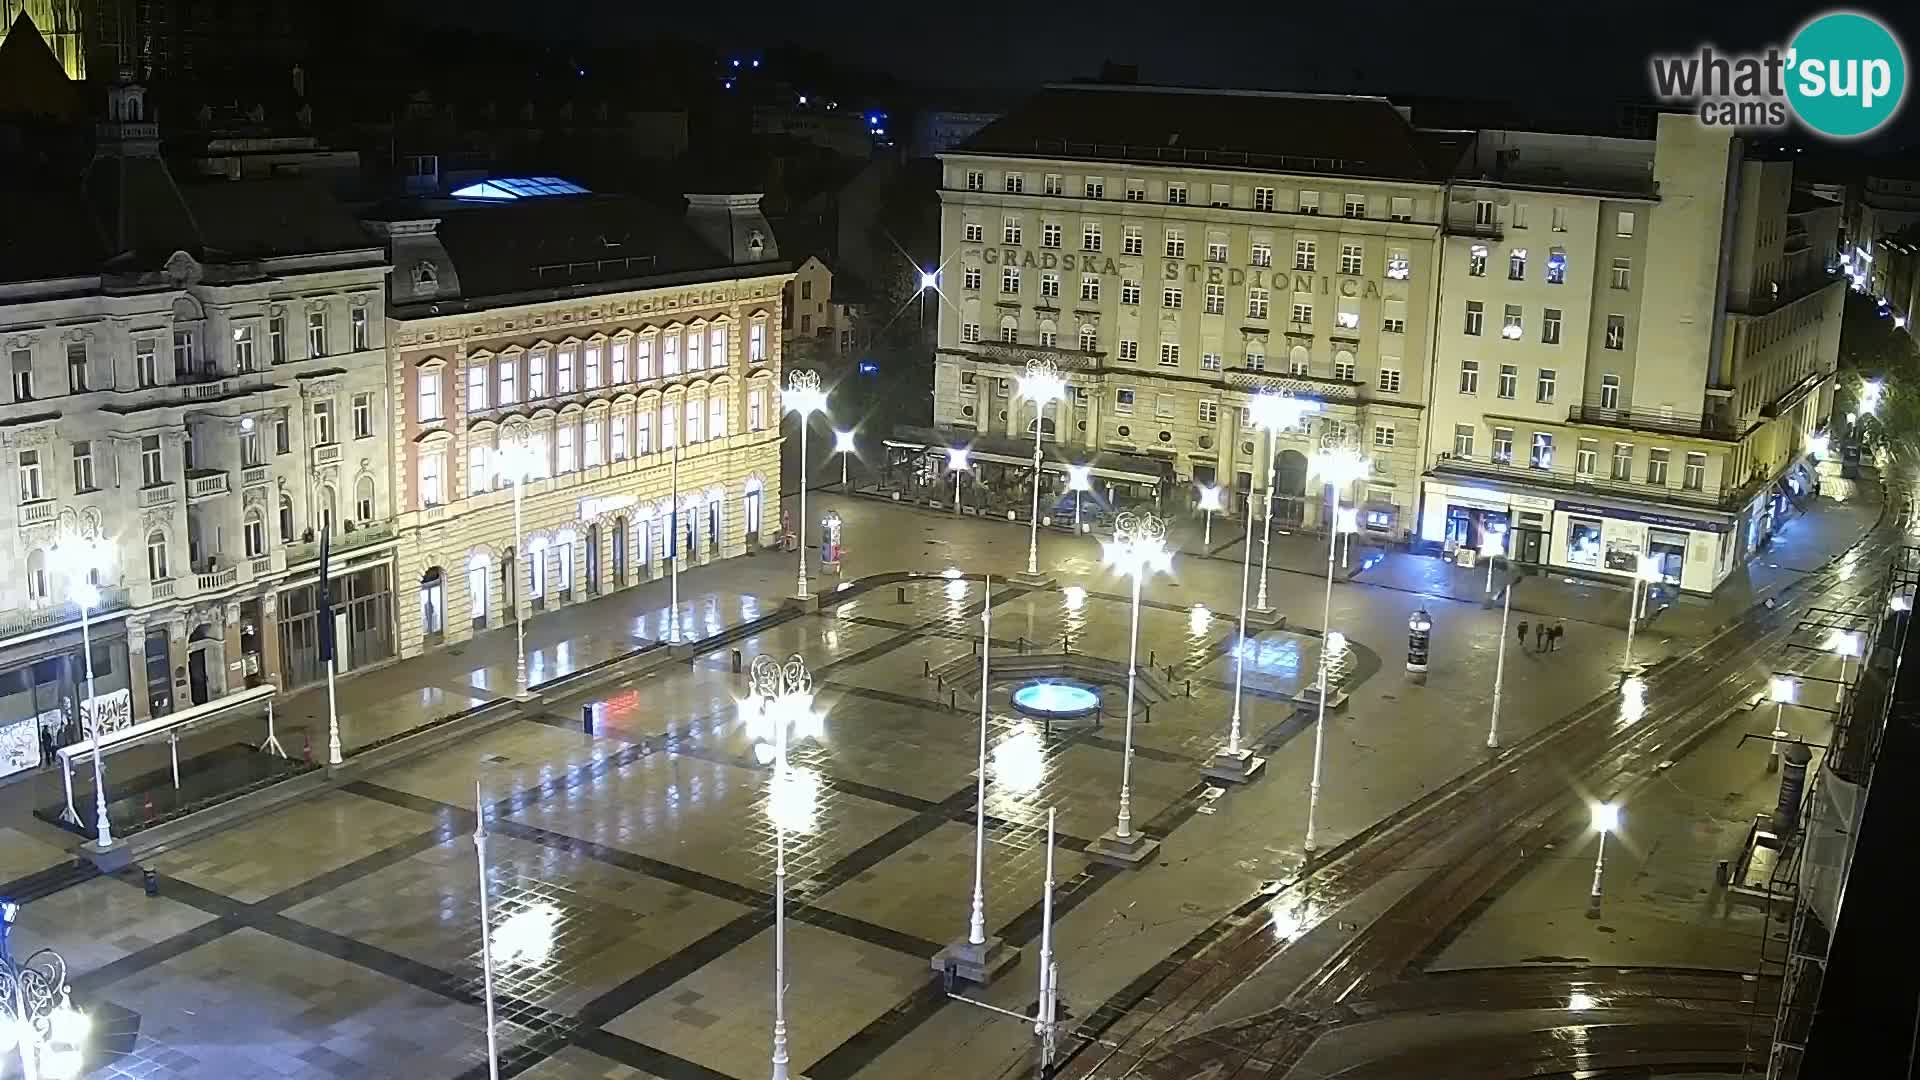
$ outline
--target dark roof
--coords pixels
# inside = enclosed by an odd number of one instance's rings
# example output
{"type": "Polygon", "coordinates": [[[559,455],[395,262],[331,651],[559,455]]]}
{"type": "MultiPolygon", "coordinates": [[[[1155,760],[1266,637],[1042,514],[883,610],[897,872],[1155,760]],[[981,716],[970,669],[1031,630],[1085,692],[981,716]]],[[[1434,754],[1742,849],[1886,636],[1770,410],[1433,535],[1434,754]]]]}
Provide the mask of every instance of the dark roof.
{"type": "Polygon", "coordinates": [[[472,299],[596,281],[608,281],[727,268],[728,258],[702,241],[688,225],[683,211],[670,211],[639,197],[620,195],[583,195],[524,200],[505,204],[471,206],[432,201],[386,207],[377,216],[393,219],[439,217],[438,235],[457,271],[463,296],[472,299]]]}
{"type": "Polygon", "coordinates": [[[256,258],[377,248],[381,245],[360,225],[357,219],[316,180],[299,176],[245,181],[215,181],[186,185],[180,190],[199,227],[204,246],[217,257],[256,258]]]}
{"type": "Polygon", "coordinates": [[[0,114],[37,115],[64,119],[77,115],[81,106],[80,89],[67,78],[65,71],[24,8],[9,29],[0,30],[0,114]]]}
{"type": "Polygon", "coordinates": [[[1796,188],[1791,192],[1788,210],[1788,214],[1799,214],[1822,210],[1834,210],[1840,208],[1840,203],[1806,190],[1796,188]]]}
{"type": "Polygon", "coordinates": [[[22,210],[9,216],[5,242],[0,244],[0,281],[8,283],[90,275],[98,273],[105,255],[87,209],[78,191],[70,190],[7,190],[1,198],[22,210]]]}
{"type": "Polygon", "coordinates": [[[155,155],[130,154],[97,156],[82,178],[82,191],[108,258],[127,267],[157,268],[176,251],[185,251],[199,259],[205,249],[193,211],[188,207],[163,160],[155,155]]]}
{"type": "Polygon", "coordinates": [[[1441,136],[1437,156],[1434,139],[1415,129],[1393,105],[1383,98],[1099,85],[1051,85],[966,141],[960,151],[1228,168],[1253,168],[1423,180],[1443,179],[1446,170],[1436,169],[1435,156],[1451,161],[1444,148],[1450,136],[1441,136]]]}

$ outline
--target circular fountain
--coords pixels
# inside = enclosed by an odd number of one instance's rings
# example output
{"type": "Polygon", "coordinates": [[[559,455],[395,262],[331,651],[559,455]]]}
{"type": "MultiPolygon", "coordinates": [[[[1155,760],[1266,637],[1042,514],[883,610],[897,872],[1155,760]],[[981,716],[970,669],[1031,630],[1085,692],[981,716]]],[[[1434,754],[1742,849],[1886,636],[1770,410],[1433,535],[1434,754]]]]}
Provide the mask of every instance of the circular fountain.
{"type": "Polygon", "coordinates": [[[1082,682],[1062,680],[1041,680],[1026,684],[1014,690],[1011,696],[1014,707],[1023,714],[1037,718],[1059,720],[1082,718],[1097,713],[1102,705],[1099,691],[1093,686],[1082,682]]]}

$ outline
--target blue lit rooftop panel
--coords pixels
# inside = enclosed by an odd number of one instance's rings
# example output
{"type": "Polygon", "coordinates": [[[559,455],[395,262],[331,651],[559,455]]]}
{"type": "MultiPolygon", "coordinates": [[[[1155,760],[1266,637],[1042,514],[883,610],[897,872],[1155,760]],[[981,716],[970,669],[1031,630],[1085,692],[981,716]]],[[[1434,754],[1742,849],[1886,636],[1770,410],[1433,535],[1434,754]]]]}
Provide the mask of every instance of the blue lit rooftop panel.
{"type": "Polygon", "coordinates": [[[483,200],[510,200],[533,197],[587,194],[589,190],[577,184],[554,176],[504,177],[482,181],[454,190],[451,194],[457,198],[483,200]]]}

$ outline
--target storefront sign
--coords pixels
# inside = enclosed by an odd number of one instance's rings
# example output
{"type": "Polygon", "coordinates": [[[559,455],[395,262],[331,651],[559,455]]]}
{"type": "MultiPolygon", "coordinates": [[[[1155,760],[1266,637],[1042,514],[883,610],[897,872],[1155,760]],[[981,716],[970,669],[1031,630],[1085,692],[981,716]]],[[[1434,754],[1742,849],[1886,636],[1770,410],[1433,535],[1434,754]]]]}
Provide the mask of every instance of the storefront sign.
{"type": "Polygon", "coordinates": [[[1630,521],[1696,531],[1723,532],[1731,531],[1731,526],[1728,522],[1690,519],[1652,512],[1560,500],[1555,502],[1555,509],[1564,512],[1630,521]]]}
{"type": "MultiPolygon", "coordinates": [[[[1220,264],[1165,260],[1162,264],[1162,280],[1169,283],[1216,284],[1360,299],[1378,299],[1381,295],[1380,281],[1353,276],[1291,271],[1283,269],[1230,267],[1220,264]]],[[[1121,270],[1113,257],[1046,250],[988,246],[979,250],[979,260],[986,265],[1042,270],[1060,270],[1109,278],[1118,276],[1121,270]]]]}
{"type": "Polygon", "coordinates": [[[578,521],[591,521],[609,513],[630,508],[637,504],[638,500],[637,496],[628,494],[581,499],[579,503],[578,521]]]}

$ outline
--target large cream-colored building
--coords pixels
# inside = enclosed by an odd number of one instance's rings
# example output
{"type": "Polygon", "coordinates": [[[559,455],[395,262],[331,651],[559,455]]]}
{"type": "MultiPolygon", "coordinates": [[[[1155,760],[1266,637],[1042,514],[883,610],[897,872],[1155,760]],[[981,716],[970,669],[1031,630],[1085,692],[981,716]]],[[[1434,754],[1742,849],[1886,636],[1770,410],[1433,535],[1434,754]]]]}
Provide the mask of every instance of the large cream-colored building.
{"type": "Polygon", "coordinates": [[[1307,455],[1325,441],[1357,445],[1375,460],[1373,480],[1343,498],[1360,500],[1368,529],[1397,539],[1414,526],[1447,165],[1458,151],[1457,135],[1419,132],[1385,99],[1091,86],[1051,86],[942,158],[940,306],[934,410],[937,439],[973,446],[976,459],[1019,467],[1029,457],[1035,410],[1017,396],[1017,379],[1029,358],[1051,358],[1068,374],[1072,392],[1059,423],[1048,413],[1050,487],[1056,487],[1067,463],[1089,462],[1114,499],[1185,506],[1193,484],[1220,483],[1240,493],[1266,489],[1270,450],[1245,414],[1249,397],[1264,390],[1314,398],[1323,411],[1277,441],[1279,515],[1315,524],[1321,516],[1306,473],[1307,455]]]}
{"type": "Polygon", "coordinates": [[[392,266],[388,335],[400,579],[407,593],[396,622],[403,656],[512,622],[517,601],[532,615],[663,577],[675,556],[684,568],[738,555],[778,522],[781,290],[790,277],[754,196],[694,195],[685,214],[668,213],[634,198],[586,194],[534,181],[504,185],[524,195],[491,201],[427,200],[384,208],[372,225],[387,240],[392,266]],[[515,535],[509,454],[525,449],[532,463],[523,502],[524,539],[515,535]],[[679,452],[677,517],[672,459],[679,452]]]}
{"type": "Polygon", "coordinates": [[[1426,541],[1480,549],[1487,532],[1506,532],[1518,560],[1599,575],[1630,575],[1644,554],[1657,558],[1666,581],[1689,591],[1710,592],[1750,553],[1813,479],[1805,464],[1811,438],[1828,417],[1844,283],[1827,271],[1827,244],[1814,238],[1810,218],[1831,219],[1831,205],[1794,201],[1792,164],[1747,157],[1745,144],[1684,115],[1665,115],[1652,141],[1482,130],[1450,189],[1421,532],[1426,541]]]}
{"type": "Polygon", "coordinates": [[[10,569],[0,587],[0,774],[40,760],[36,727],[46,727],[58,744],[79,737],[75,706],[86,694],[78,609],[72,599],[85,571],[65,560],[83,538],[108,541],[109,558],[92,573],[101,598],[90,619],[96,689],[109,728],[203,703],[264,680],[297,686],[318,671],[314,607],[318,531],[328,522],[343,531],[335,571],[352,579],[351,629],[339,638],[346,667],[374,663],[394,655],[389,586],[393,554],[385,357],[385,259],[349,213],[300,181],[177,183],[162,161],[142,88],[124,82],[111,88],[94,158],[71,196],[39,192],[18,198],[0,254],[0,341],[9,371],[0,406],[0,469],[9,474],[0,503],[0,557],[10,569]]]}

